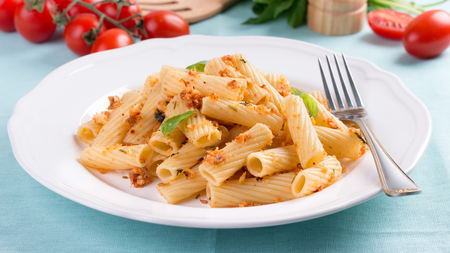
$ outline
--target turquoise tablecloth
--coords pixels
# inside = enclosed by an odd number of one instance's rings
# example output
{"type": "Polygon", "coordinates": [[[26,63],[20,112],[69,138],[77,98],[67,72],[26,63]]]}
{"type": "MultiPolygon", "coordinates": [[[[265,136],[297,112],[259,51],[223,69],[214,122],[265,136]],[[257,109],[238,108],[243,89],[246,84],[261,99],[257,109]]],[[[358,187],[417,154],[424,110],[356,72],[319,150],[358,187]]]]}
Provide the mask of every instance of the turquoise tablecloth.
{"type": "MultiPolygon", "coordinates": [[[[262,251],[297,252],[303,251],[326,252],[450,252],[450,159],[448,146],[450,142],[449,128],[450,124],[450,50],[435,59],[427,60],[416,59],[406,54],[400,42],[381,39],[373,34],[367,25],[359,34],[339,37],[330,37],[317,34],[306,28],[292,29],[281,20],[258,26],[245,26],[239,25],[251,14],[251,3],[247,1],[238,4],[218,16],[191,26],[191,33],[226,36],[247,35],[263,35],[285,37],[313,43],[349,55],[364,58],[400,77],[413,93],[425,103],[431,114],[433,122],[433,135],[427,151],[411,176],[423,189],[423,194],[405,198],[390,198],[382,194],[364,203],[341,212],[321,218],[293,224],[268,228],[225,230],[192,229],[149,224],[117,217],[88,208],[58,195],[38,183],[21,168],[13,156],[6,129],[6,125],[16,101],[30,91],[49,73],[63,64],[77,58],[65,45],[62,39],[62,30],[58,30],[50,42],[38,45],[27,42],[16,33],[0,33],[0,144],[0,252],[83,252],[88,251],[127,252],[223,252],[227,251],[258,252],[262,251]]],[[[439,6],[450,12],[450,3],[439,6]]]]}

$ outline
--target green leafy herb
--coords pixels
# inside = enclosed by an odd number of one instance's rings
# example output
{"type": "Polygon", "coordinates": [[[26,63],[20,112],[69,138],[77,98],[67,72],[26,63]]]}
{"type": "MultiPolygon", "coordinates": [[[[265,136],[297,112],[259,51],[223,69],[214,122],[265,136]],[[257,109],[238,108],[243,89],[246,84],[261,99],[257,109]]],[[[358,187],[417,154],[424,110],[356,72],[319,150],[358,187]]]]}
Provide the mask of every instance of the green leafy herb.
{"type": "Polygon", "coordinates": [[[128,176],[122,176],[123,179],[128,179],[128,176]]]}
{"type": "Polygon", "coordinates": [[[164,121],[165,117],[164,117],[162,112],[160,112],[157,108],[157,113],[155,114],[155,118],[161,123],[164,121]]]}
{"type": "MultiPolygon", "coordinates": [[[[259,24],[271,21],[276,19],[283,13],[288,13],[287,20],[288,25],[294,28],[298,27],[306,23],[306,19],[308,7],[308,0],[253,0],[254,4],[252,8],[253,11],[258,17],[248,19],[244,24],[259,24]]],[[[368,11],[379,9],[399,9],[414,14],[419,14],[425,11],[425,8],[437,5],[445,2],[448,0],[437,0],[437,2],[425,5],[419,5],[414,2],[412,2],[401,0],[367,0],[368,7],[368,11]]]]}
{"type": "Polygon", "coordinates": [[[207,61],[201,61],[199,62],[198,62],[194,64],[187,67],[185,68],[187,69],[200,72],[204,72],[205,65],[209,62],[207,61]]]}
{"type": "Polygon", "coordinates": [[[184,172],[184,170],[182,169],[177,169],[176,172],[177,172],[176,176],[178,176],[180,174],[184,172]]]}
{"type": "Polygon", "coordinates": [[[120,149],[119,151],[125,154],[127,154],[127,151],[120,149]]]}
{"type": "Polygon", "coordinates": [[[364,144],[368,144],[367,143],[364,138],[360,135],[356,133],[355,133],[360,140],[363,141],[364,144]]]}
{"type": "Polygon", "coordinates": [[[245,63],[246,63],[245,59],[241,58],[240,57],[240,61],[244,62],[245,63]]]}
{"type": "Polygon", "coordinates": [[[310,96],[307,93],[300,91],[297,89],[293,87],[291,87],[291,91],[296,95],[302,98],[303,102],[305,105],[307,109],[310,116],[313,117],[317,117],[318,113],[318,107],[316,101],[310,96]]]}
{"type": "Polygon", "coordinates": [[[198,199],[200,195],[199,193],[195,198],[196,199],[198,199]]]}
{"type": "Polygon", "coordinates": [[[302,165],[299,163],[297,163],[297,167],[300,167],[302,165]]]}
{"type": "Polygon", "coordinates": [[[169,104],[169,101],[165,101],[166,105],[169,104]]]}
{"type": "Polygon", "coordinates": [[[205,147],[205,150],[210,150],[215,148],[217,146],[214,145],[209,146],[205,147]]]}
{"type": "Polygon", "coordinates": [[[237,108],[234,107],[230,105],[228,105],[229,108],[236,112],[237,112],[237,108]]]}
{"type": "Polygon", "coordinates": [[[173,109],[175,110],[177,103],[177,101],[175,101],[174,104],[174,108],[173,109]]]}
{"type": "Polygon", "coordinates": [[[174,116],[167,120],[162,124],[160,129],[164,136],[164,137],[171,133],[177,126],[179,124],[183,121],[190,117],[190,115],[195,111],[187,111],[187,112],[174,116]]]}
{"type": "Polygon", "coordinates": [[[295,178],[295,176],[294,176],[291,182],[291,184],[294,182],[295,178]]]}
{"type": "Polygon", "coordinates": [[[243,104],[241,101],[240,105],[241,104],[245,106],[251,103],[247,102],[246,100],[243,104]]]}
{"type": "Polygon", "coordinates": [[[178,152],[174,153],[173,153],[169,156],[172,157],[178,154],[178,152]]]}

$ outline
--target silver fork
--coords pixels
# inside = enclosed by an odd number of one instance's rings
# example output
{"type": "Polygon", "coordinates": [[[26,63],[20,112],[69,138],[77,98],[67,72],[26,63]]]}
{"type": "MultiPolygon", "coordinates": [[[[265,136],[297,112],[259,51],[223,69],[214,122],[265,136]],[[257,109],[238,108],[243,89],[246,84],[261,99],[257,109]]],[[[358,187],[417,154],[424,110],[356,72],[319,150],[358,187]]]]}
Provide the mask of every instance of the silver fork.
{"type": "Polygon", "coordinates": [[[336,97],[338,107],[337,109],[327,83],[320,59],[318,60],[323,82],[325,92],[329,105],[330,109],[335,116],[342,120],[350,120],[355,122],[360,128],[372,153],[381,183],[383,189],[388,196],[395,197],[422,193],[422,189],[409,178],[390,156],[378,140],[365,119],[368,117],[348,66],[344,55],[342,54],[344,64],[350,85],[356,103],[356,107],[350,98],[348,90],[339,66],[338,58],[334,55],[337,70],[347,104],[347,107],[345,106],[341,95],[336,83],[336,80],[328,56],[326,56],[327,63],[336,97]]]}

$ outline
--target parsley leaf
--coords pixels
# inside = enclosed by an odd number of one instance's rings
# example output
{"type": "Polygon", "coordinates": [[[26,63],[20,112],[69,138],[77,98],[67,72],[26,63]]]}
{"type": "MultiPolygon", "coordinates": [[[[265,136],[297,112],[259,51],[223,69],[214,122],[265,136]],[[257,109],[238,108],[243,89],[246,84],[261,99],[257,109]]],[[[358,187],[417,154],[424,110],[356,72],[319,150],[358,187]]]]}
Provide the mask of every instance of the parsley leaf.
{"type": "Polygon", "coordinates": [[[126,154],[128,153],[124,150],[120,149],[119,151],[125,154],[126,154]]]}
{"type": "Polygon", "coordinates": [[[187,67],[185,68],[187,69],[200,72],[204,72],[205,65],[209,62],[207,61],[202,61],[198,62],[187,67]]]}
{"type": "Polygon", "coordinates": [[[190,117],[190,115],[195,111],[187,111],[187,112],[174,116],[167,120],[162,124],[160,129],[164,136],[165,137],[173,131],[177,126],[179,124],[183,121],[190,117]]]}
{"type": "Polygon", "coordinates": [[[177,169],[176,172],[177,172],[176,176],[178,176],[180,174],[184,172],[184,170],[182,169],[177,169]]]}
{"type": "Polygon", "coordinates": [[[251,103],[248,102],[246,101],[242,103],[243,102],[239,103],[245,106],[251,103]]]}
{"type": "Polygon", "coordinates": [[[160,112],[157,108],[157,113],[155,114],[155,118],[161,123],[164,121],[165,117],[164,117],[162,112],[160,112]]]}
{"type": "Polygon", "coordinates": [[[234,106],[228,105],[229,108],[236,112],[237,112],[237,110],[234,106]]]}
{"type": "Polygon", "coordinates": [[[310,96],[307,93],[300,91],[297,89],[293,87],[291,87],[291,91],[296,95],[302,98],[303,102],[305,105],[307,109],[310,116],[313,117],[317,117],[318,113],[318,106],[315,100],[310,96]]]}

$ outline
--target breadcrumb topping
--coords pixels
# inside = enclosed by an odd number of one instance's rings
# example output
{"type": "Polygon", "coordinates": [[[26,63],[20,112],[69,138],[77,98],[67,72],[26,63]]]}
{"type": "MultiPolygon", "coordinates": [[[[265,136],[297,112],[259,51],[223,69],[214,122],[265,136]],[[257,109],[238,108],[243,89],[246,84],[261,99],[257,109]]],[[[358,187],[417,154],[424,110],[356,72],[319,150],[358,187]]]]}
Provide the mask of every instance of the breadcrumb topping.
{"type": "Polygon", "coordinates": [[[361,135],[361,130],[359,129],[357,129],[353,127],[351,127],[350,129],[349,127],[349,132],[354,133],[360,135],[361,135]]]}
{"type": "Polygon", "coordinates": [[[219,70],[219,75],[222,77],[232,77],[232,74],[229,68],[228,67],[222,70],[219,70]]]}
{"type": "Polygon", "coordinates": [[[119,97],[117,96],[108,96],[108,100],[110,101],[110,104],[107,109],[115,109],[119,107],[122,103],[119,97]]]}
{"type": "Polygon", "coordinates": [[[334,120],[335,119],[329,118],[328,117],[327,122],[330,127],[330,128],[334,129],[338,129],[339,128],[334,120]]]}
{"type": "Polygon", "coordinates": [[[256,206],[260,206],[260,204],[256,203],[249,203],[246,201],[242,202],[240,205],[239,203],[239,207],[249,207],[256,206]]]}
{"type": "Polygon", "coordinates": [[[240,177],[238,182],[240,183],[238,184],[243,184],[241,183],[245,180],[247,172],[246,171],[240,176],[242,177],[240,177]]]}
{"type": "Polygon", "coordinates": [[[219,96],[214,93],[209,93],[208,97],[212,100],[218,100],[219,96]]]}
{"type": "Polygon", "coordinates": [[[142,188],[147,184],[152,182],[152,178],[148,176],[147,175],[145,168],[133,168],[129,173],[129,177],[131,185],[132,186],[136,188],[142,188]]]}
{"type": "Polygon", "coordinates": [[[235,138],[236,142],[237,143],[244,143],[252,137],[250,132],[245,132],[240,134],[235,138]]]}
{"type": "Polygon", "coordinates": [[[98,124],[105,125],[108,121],[110,114],[110,112],[108,111],[104,111],[99,114],[97,113],[93,116],[93,120],[98,124]]]}
{"type": "Polygon", "coordinates": [[[191,70],[189,70],[188,75],[195,77],[199,77],[200,76],[198,72],[191,70]]]}
{"type": "Polygon", "coordinates": [[[228,82],[227,87],[232,89],[235,90],[233,89],[238,89],[240,88],[239,83],[235,80],[231,80],[233,81],[228,82]]]}
{"type": "Polygon", "coordinates": [[[207,154],[204,160],[205,161],[212,165],[216,165],[221,163],[225,161],[226,160],[226,156],[222,154],[223,151],[216,148],[216,149],[211,151],[207,151],[207,154]]]}
{"type": "Polygon", "coordinates": [[[208,204],[208,200],[199,199],[201,200],[199,201],[203,204],[208,204]]]}
{"type": "Polygon", "coordinates": [[[199,109],[201,108],[202,104],[203,95],[197,90],[192,88],[186,88],[188,89],[184,89],[180,94],[180,96],[183,100],[187,101],[185,103],[186,106],[190,108],[193,107],[199,109]]]}
{"type": "Polygon", "coordinates": [[[232,60],[232,56],[230,55],[226,55],[221,58],[224,63],[230,66],[233,66],[232,60]]]}
{"type": "Polygon", "coordinates": [[[133,125],[141,121],[142,120],[142,116],[139,108],[131,108],[130,113],[130,115],[127,121],[130,125],[133,125]]]}
{"type": "Polygon", "coordinates": [[[198,177],[198,173],[193,171],[194,170],[188,169],[184,169],[184,174],[185,174],[187,179],[190,180],[194,178],[198,177]]]}

